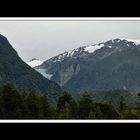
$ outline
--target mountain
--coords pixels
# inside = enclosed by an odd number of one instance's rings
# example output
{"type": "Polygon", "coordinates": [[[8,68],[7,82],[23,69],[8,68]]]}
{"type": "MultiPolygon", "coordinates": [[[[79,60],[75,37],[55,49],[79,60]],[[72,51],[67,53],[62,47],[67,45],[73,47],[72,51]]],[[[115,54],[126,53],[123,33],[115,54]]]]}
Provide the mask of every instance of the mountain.
{"type": "Polygon", "coordinates": [[[59,85],[54,82],[47,79],[24,62],[22,60],[18,55],[17,52],[16,52],[8,41],[7,38],[1,35],[0,36],[0,85],[1,85],[7,82],[11,82],[15,84],[18,90],[27,91],[35,90],[41,94],[49,93],[48,94],[50,100],[51,98],[51,101],[54,101],[58,99],[62,92],[62,90],[59,85]]]}
{"type": "Polygon", "coordinates": [[[51,75],[50,79],[58,83],[63,89],[73,93],[78,93],[87,90],[99,90],[97,91],[104,90],[109,90],[120,89],[129,90],[137,93],[140,89],[139,85],[140,83],[140,40],[122,39],[115,39],[97,44],[86,46],[81,47],[70,51],[65,52],[45,61],[40,65],[34,68],[44,70],[45,73],[51,75]]]}

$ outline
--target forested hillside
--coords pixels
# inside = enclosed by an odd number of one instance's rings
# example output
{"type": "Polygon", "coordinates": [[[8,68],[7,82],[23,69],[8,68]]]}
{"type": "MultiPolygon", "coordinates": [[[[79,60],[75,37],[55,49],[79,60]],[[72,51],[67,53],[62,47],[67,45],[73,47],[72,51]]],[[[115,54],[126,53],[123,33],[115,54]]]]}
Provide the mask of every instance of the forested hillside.
{"type": "Polygon", "coordinates": [[[13,84],[9,83],[8,83],[0,87],[0,119],[140,119],[140,111],[138,107],[132,108],[127,106],[124,101],[125,97],[121,96],[116,106],[113,106],[111,102],[102,103],[96,102],[95,102],[93,94],[88,92],[83,93],[78,99],[73,98],[70,93],[64,92],[62,96],[59,99],[56,105],[50,103],[48,99],[47,94],[45,95],[39,95],[36,91],[26,92],[20,92],[15,88],[13,84]]]}

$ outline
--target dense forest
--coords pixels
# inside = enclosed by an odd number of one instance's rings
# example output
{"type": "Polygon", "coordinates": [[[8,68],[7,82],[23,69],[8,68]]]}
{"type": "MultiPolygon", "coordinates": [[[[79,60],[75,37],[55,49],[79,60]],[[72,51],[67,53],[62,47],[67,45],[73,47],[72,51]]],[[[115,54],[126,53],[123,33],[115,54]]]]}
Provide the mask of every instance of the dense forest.
{"type": "Polygon", "coordinates": [[[116,107],[113,106],[111,102],[105,103],[99,103],[94,101],[94,97],[92,93],[86,92],[83,93],[80,97],[81,98],[76,99],[69,93],[65,91],[56,104],[56,105],[51,104],[48,99],[47,94],[43,95],[38,94],[36,91],[26,92],[19,92],[14,85],[10,83],[6,83],[6,84],[0,87],[0,119],[139,119],[140,117],[140,113],[139,108],[128,108],[124,102],[124,98],[122,95],[116,107]]]}

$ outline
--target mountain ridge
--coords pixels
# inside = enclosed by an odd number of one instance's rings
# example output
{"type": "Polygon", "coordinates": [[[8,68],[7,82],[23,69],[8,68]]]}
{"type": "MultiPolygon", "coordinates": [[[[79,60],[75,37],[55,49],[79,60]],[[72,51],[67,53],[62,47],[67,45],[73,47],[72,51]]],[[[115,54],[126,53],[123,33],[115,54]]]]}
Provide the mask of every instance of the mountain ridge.
{"type": "Polygon", "coordinates": [[[139,90],[139,88],[136,84],[136,82],[140,81],[139,77],[139,73],[140,67],[138,61],[140,58],[140,51],[139,53],[140,47],[139,40],[134,40],[118,39],[119,38],[111,40],[104,42],[102,42],[97,44],[80,47],[53,57],[45,61],[40,65],[34,68],[36,69],[40,69],[40,68],[45,70],[47,74],[52,74],[51,78],[50,79],[56,82],[63,88],[71,92],[79,92],[85,90],[96,90],[121,89],[124,87],[129,90],[139,90]],[[127,72],[127,68],[130,73],[130,74],[127,72]],[[128,69],[132,69],[132,73],[130,70],[128,69]],[[133,66],[133,68],[130,67],[133,66]],[[125,78],[128,77],[130,78],[125,78]]]}
{"type": "Polygon", "coordinates": [[[54,101],[61,95],[62,91],[62,90],[59,85],[54,82],[49,80],[44,77],[39,73],[33,69],[22,60],[18,55],[18,53],[14,50],[12,46],[9,42],[7,38],[2,35],[0,35],[0,75],[0,83],[1,85],[7,82],[11,82],[16,86],[18,90],[27,91],[36,90],[38,93],[43,94],[48,93],[49,99],[53,100],[54,101]]]}

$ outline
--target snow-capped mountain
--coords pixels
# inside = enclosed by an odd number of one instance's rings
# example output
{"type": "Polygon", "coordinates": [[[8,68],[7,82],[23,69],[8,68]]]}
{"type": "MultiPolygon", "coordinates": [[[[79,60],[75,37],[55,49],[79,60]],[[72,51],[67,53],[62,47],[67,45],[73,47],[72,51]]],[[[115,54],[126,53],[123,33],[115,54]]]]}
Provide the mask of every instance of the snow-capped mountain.
{"type": "Polygon", "coordinates": [[[140,40],[128,39],[113,39],[115,40],[110,40],[106,42],[101,43],[92,45],[89,45],[81,47],[68,51],[65,52],[54,57],[53,57],[50,59],[44,62],[44,64],[48,62],[48,61],[57,62],[61,62],[66,59],[71,58],[83,57],[84,55],[84,57],[90,54],[92,54],[98,50],[102,48],[107,48],[111,49],[113,47],[117,49],[118,49],[118,48],[120,44],[123,48],[122,44],[123,45],[124,43],[124,47],[127,47],[131,46],[129,47],[135,46],[140,44],[140,40]]]}
{"type": "Polygon", "coordinates": [[[78,48],[68,51],[65,52],[54,57],[50,59],[49,60],[49,61],[56,62],[61,62],[66,59],[69,58],[75,58],[80,57],[84,52],[85,55],[89,53],[93,53],[97,50],[105,46],[104,45],[103,43],[99,43],[101,44],[89,45],[78,48]]]}
{"type": "Polygon", "coordinates": [[[35,58],[32,59],[28,62],[26,63],[33,68],[42,64],[44,62],[42,61],[41,61],[35,58]]]}
{"type": "Polygon", "coordinates": [[[37,69],[44,69],[45,73],[49,74],[51,75],[50,79],[56,82],[62,87],[67,90],[71,92],[78,92],[84,90],[89,90],[112,89],[116,89],[120,88],[120,89],[125,87],[125,89],[138,89],[138,82],[140,82],[140,62],[139,64],[140,58],[140,40],[126,39],[115,39],[97,44],[84,46],[79,48],[68,51],[51,58],[51,59],[45,61],[40,65],[34,68],[37,69]]]}

